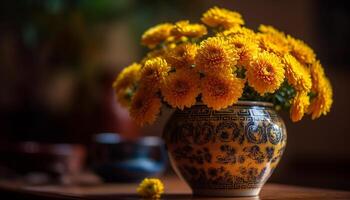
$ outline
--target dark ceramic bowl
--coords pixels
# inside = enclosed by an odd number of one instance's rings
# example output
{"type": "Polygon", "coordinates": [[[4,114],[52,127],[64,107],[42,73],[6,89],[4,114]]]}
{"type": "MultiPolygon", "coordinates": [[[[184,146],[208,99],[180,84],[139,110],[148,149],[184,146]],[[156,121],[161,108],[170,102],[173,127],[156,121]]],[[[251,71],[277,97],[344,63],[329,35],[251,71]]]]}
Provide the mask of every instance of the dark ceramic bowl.
{"type": "Polygon", "coordinates": [[[167,160],[165,148],[164,144],[161,138],[152,136],[143,137],[135,141],[128,141],[123,139],[119,134],[113,133],[103,133],[97,134],[94,138],[93,159],[93,168],[96,174],[98,174],[105,182],[134,182],[139,181],[146,177],[155,176],[159,176],[164,171],[167,160]]]}

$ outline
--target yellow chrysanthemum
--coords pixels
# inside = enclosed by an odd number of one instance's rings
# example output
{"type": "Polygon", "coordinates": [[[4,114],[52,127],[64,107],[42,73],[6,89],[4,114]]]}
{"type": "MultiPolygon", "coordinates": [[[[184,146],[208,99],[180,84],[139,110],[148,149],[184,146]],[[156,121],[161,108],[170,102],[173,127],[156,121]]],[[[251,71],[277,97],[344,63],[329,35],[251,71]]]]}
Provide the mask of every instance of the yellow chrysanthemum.
{"type": "Polygon", "coordinates": [[[158,90],[160,87],[160,83],[161,85],[170,70],[170,66],[167,64],[166,60],[159,57],[158,57],[147,60],[144,65],[141,69],[141,79],[140,81],[143,86],[151,90],[158,90]]]}
{"type": "Polygon", "coordinates": [[[208,74],[213,73],[217,73],[221,72],[226,73],[230,72],[232,67],[237,64],[237,60],[239,59],[237,52],[232,45],[229,44],[228,40],[222,37],[212,37],[201,42],[195,59],[196,67],[198,70],[208,74]]]}
{"type": "Polygon", "coordinates": [[[315,61],[310,68],[310,70],[312,81],[312,91],[315,93],[317,93],[322,87],[323,82],[325,78],[325,74],[324,69],[321,64],[320,61],[315,61]]]}
{"type": "Polygon", "coordinates": [[[261,52],[263,53],[258,53],[256,58],[251,62],[246,74],[249,85],[255,89],[259,94],[263,95],[266,93],[272,93],[279,88],[282,83],[284,79],[284,71],[283,66],[280,59],[275,55],[271,53],[265,52],[261,52]]]}
{"type": "Polygon", "coordinates": [[[145,32],[142,36],[141,41],[142,44],[148,46],[149,48],[153,48],[160,43],[166,40],[170,35],[170,33],[173,27],[173,25],[169,23],[163,23],[150,28],[147,30],[145,32]]]}
{"type": "Polygon", "coordinates": [[[163,49],[155,49],[147,53],[145,57],[142,59],[140,63],[143,65],[144,65],[146,61],[151,59],[154,58],[159,57],[163,58],[168,51],[169,50],[163,49]]]}
{"type": "Polygon", "coordinates": [[[248,28],[240,26],[235,26],[231,28],[217,33],[217,36],[224,36],[222,37],[229,36],[243,36],[247,37],[251,39],[255,38],[255,32],[252,30],[248,28]]]}
{"type": "Polygon", "coordinates": [[[241,66],[247,66],[249,65],[251,60],[255,57],[258,51],[258,45],[251,39],[247,37],[240,35],[236,35],[238,36],[230,37],[229,39],[229,43],[233,45],[237,51],[238,57],[239,55],[238,64],[241,66]]]}
{"type": "Polygon", "coordinates": [[[312,99],[311,102],[308,113],[311,114],[312,119],[314,119],[319,118],[322,114],[325,115],[330,111],[333,101],[333,93],[331,85],[328,79],[325,79],[323,84],[322,88],[318,91],[317,96],[312,99]]]}
{"type": "Polygon", "coordinates": [[[137,189],[137,193],[140,195],[145,198],[155,199],[159,199],[164,192],[164,186],[162,182],[158,179],[154,178],[145,178],[140,184],[138,188],[137,189]]]}
{"type": "Polygon", "coordinates": [[[307,44],[300,40],[294,38],[289,35],[288,35],[287,39],[288,41],[290,54],[294,56],[299,62],[305,65],[308,65],[314,63],[316,60],[316,56],[314,52],[307,44]]]}
{"type": "Polygon", "coordinates": [[[131,97],[136,88],[137,83],[140,79],[140,73],[141,65],[137,63],[134,63],[129,66],[123,69],[118,75],[116,79],[112,85],[116,93],[117,99],[121,105],[126,107],[130,104],[131,97]]]}
{"type": "Polygon", "coordinates": [[[167,61],[171,66],[176,68],[177,69],[189,68],[188,69],[192,68],[195,62],[195,58],[197,51],[197,45],[190,43],[187,43],[179,45],[178,46],[168,52],[165,57],[167,61]]]}
{"type": "Polygon", "coordinates": [[[176,107],[182,110],[185,107],[190,107],[196,103],[196,97],[200,94],[200,89],[199,74],[197,74],[192,70],[186,69],[188,70],[182,69],[183,70],[178,70],[174,73],[169,74],[167,78],[161,88],[161,92],[164,97],[164,100],[169,103],[172,107],[176,107]]]}
{"type": "Polygon", "coordinates": [[[278,30],[272,26],[266,25],[261,24],[258,29],[259,31],[263,33],[270,34],[284,38],[285,36],[286,35],[282,32],[278,30]]]}
{"type": "Polygon", "coordinates": [[[308,92],[298,92],[294,98],[292,102],[292,105],[290,111],[290,116],[292,121],[295,122],[300,121],[304,115],[308,110],[308,108],[310,104],[309,97],[307,93],[308,92]]]}
{"type": "Polygon", "coordinates": [[[183,36],[193,38],[198,38],[203,36],[207,34],[207,30],[205,26],[200,24],[190,24],[188,20],[185,20],[177,22],[171,32],[172,35],[178,38],[182,37],[183,36]]]}
{"type": "Polygon", "coordinates": [[[259,42],[259,46],[262,50],[270,52],[282,57],[289,51],[289,48],[287,39],[284,33],[278,30],[271,26],[261,25],[260,24],[259,29],[260,33],[257,34],[257,38],[259,42]]]}
{"type": "Polygon", "coordinates": [[[231,11],[223,8],[213,7],[204,13],[201,19],[202,22],[207,25],[211,27],[223,26],[226,30],[235,26],[239,26],[244,24],[244,20],[243,20],[241,15],[237,12],[231,11]]]}
{"type": "MultiPolygon", "coordinates": [[[[187,42],[189,41],[189,37],[183,36],[179,36],[181,35],[175,36],[175,35],[171,33],[171,36],[168,37],[164,44],[165,49],[172,49],[176,47],[179,42],[183,42],[181,43],[187,42]]],[[[174,29],[173,27],[172,31],[174,29]]]]}
{"type": "Polygon", "coordinates": [[[141,126],[145,125],[146,124],[150,124],[154,122],[156,118],[160,111],[161,106],[161,102],[160,98],[156,96],[156,94],[149,91],[146,88],[142,87],[142,88],[138,90],[132,98],[130,107],[129,112],[131,117],[135,122],[141,126]]]}
{"type": "Polygon", "coordinates": [[[257,33],[257,39],[259,43],[259,46],[261,50],[276,54],[277,55],[281,57],[288,53],[289,49],[288,48],[288,44],[283,38],[270,34],[263,33],[259,33],[258,35],[257,33]]]}
{"type": "Polygon", "coordinates": [[[288,83],[292,85],[298,91],[310,92],[312,85],[311,77],[310,73],[306,67],[300,64],[295,58],[295,57],[287,53],[284,57],[283,62],[285,65],[285,72],[288,83]]]}
{"type": "Polygon", "coordinates": [[[311,70],[311,74],[313,86],[312,87],[312,92],[316,95],[311,101],[311,102],[308,113],[312,115],[312,119],[315,119],[321,116],[322,114],[325,115],[329,112],[333,102],[333,92],[332,87],[329,81],[325,75],[324,70],[322,66],[319,61],[316,61],[312,66],[310,70],[311,70]]]}
{"type": "Polygon", "coordinates": [[[208,75],[201,79],[201,83],[202,99],[203,103],[209,107],[218,110],[223,109],[237,102],[242,95],[245,82],[243,79],[240,79],[231,74],[217,74],[215,75],[208,75]]]}

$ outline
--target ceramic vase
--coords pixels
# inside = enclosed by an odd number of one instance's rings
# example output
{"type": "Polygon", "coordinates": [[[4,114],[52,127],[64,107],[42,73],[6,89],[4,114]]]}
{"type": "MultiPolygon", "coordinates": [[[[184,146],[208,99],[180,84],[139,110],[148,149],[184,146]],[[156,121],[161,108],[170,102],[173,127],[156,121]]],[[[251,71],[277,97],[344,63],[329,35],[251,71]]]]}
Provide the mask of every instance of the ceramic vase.
{"type": "Polygon", "coordinates": [[[163,137],[165,141],[172,166],[175,171],[191,188],[194,195],[209,196],[228,196],[232,197],[245,196],[256,196],[277,166],[285,149],[287,137],[284,123],[282,119],[273,108],[272,104],[263,102],[240,101],[236,104],[225,109],[218,111],[213,110],[202,104],[197,104],[189,108],[182,110],[177,110],[173,113],[163,131],[163,137]]]}

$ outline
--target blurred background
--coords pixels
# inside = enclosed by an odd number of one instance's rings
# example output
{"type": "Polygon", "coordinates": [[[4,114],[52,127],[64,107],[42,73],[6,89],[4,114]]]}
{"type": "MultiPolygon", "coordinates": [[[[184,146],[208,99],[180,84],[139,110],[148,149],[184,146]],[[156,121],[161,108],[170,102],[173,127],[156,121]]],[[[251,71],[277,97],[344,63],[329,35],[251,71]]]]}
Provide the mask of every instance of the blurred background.
{"type": "MultiPolygon", "coordinates": [[[[29,171],[10,168],[28,161],[17,152],[33,152],[39,149],[43,152],[63,152],[69,156],[74,154],[70,168],[77,171],[88,168],[91,161],[91,151],[95,151],[93,136],[98,133],[109,132],[117,132],[127,139],[135,139],[145,135],[160,136],[165,119],[150,127],[139,129],[129,120],[128,113],[116,104],[111,86],[114,78],[123,67],[142,58],[146,51],[140,44],[140,38],[144,30],[153,25],[163,22],[174,22],[186,18],[193,22],[198,22],[202,12],[215,5],[238,11],[242,14],[248,27],[256,29],[259,24],[269,24],[306,42],[314,49],[322,62],[334,88],[334,103],[330,114],[315,121],[309,119],[293,124],[288,117],[288,113],[282,113],[287,125],[288,135],[287,149],[281,162],[270,180],[272,182],[350,190],[350,145],[346,142],[350,141],[349,114],[350,60],[346,59],[350,53],[350,7],[346,2],[334,1],[300,0],[267,0],[263,1],[245,0],[179,0],[175,1],[149,0],[138,1],[134,0],[20,0],[2,2],[0,9],[0,153],[0,175],[15,176],[19,173],[25,174],[29,171]],[[66,144],[57,148],[51,144],[66,144]]],[[[169,166],[166,173],[172,173],[169,166]]]]}

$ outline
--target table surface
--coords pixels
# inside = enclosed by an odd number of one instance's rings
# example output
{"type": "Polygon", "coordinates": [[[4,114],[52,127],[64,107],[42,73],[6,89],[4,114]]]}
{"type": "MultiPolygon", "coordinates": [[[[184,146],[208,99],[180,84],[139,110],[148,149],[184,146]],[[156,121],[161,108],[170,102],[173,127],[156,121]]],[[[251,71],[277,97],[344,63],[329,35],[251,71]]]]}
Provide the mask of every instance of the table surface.
{"type": "MultiPolygon", "coordinates": [[[[6,192],[20,199],[100,199],[107,200],[111,199],[115,200],[120,199],[140,199],[136,194],[137,184],[100,184],[80,186],[60,186],[56,185],[36,186],[27,186],[23,184],[6,181],[0,181],[0,192],[2,193],[6,192]]],[[[210,198],[202,197],[192,197],[190,188],[186,184],[176,177],[165,177],[161,178],[165,185],[165,194],[163,195],[163,199],[201,199],[201,200],[208,199],[222,199],[227,200],[232,199],[236,200],[241,199],[247,200],[254,199],[262,199],[275,200],[282,199],[286,200],[291,199],[300,199],[304,200],[309,199],[317,199],[321,200],[326,199],[350,199],[350,192],[333,190],[322,189],[302,187],[278,184],[273,184],[269,183],[264,186],[259,197],[233,198],[220,198],[214,197],[210,198]]]]}

